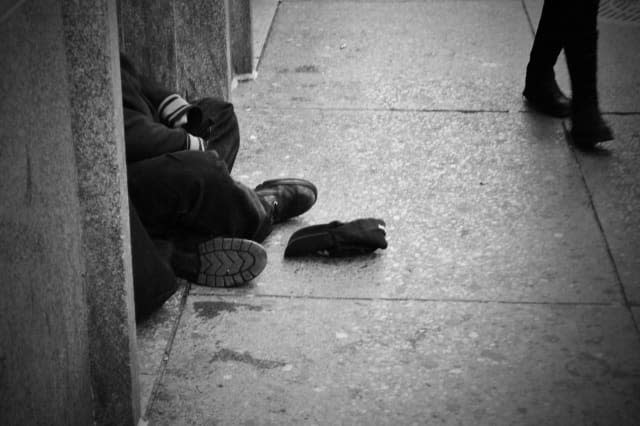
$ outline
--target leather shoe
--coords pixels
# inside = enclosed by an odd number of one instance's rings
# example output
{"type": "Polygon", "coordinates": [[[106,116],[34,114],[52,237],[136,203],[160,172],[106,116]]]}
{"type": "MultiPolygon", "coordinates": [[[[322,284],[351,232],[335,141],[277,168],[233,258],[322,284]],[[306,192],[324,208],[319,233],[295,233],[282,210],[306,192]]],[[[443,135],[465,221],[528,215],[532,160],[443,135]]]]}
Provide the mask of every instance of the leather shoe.
{"type": "Polygon", "coordinates": [[[561,118],[568,117],[571,112],[571,101],[559,88],[554,79],[551,84],[545,86],[541,85],[537,87],[533,84],[526,85],[523,95],[531,107],[537,111],[553,117],[561,118]]]}
{"type": "Polygon", "coordinates": [[[272,215],[274,224],[282,222],[299,215],[309,210],[315,204],[317,197],[317,188],[311,182],[302,179],[289,178],[275,179],[266,181],[254,188],[257,195],[273,207],[272,215]]]}

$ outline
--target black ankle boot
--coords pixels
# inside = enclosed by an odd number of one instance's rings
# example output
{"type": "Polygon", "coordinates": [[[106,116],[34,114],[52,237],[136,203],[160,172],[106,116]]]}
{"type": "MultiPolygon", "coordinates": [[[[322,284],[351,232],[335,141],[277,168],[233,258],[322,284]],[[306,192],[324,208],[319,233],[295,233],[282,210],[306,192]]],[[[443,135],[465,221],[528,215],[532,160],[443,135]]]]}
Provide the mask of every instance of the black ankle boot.
{"type": "Polygon", "coordinates": [[[599,143],[609,141],[614,138],[613,132],[603,118],[598,108],[592,105],[588,108],[574,108],[571,114],[572,126],[570,133],[572,141],[576,146],[587,149],[592,148],[599,143]]]}
{"type": "Polygon", "coordinates": [[[592,148],[598,143],[613,140],[613,132],[604,120],[600,112],[597,85],[597,46],[598,32],[595,30],[581,34],[572,34],[565,47],[565,52],[572,85],[573,99],[571,111],[572,128],[570,133],[574,144],[582,148],[592,148]]]}
{"type": "Polygon", "coordinates": [[[554,117],[563,118],[569,116],[571,111],[571,101],[560,89],[557,84],[553,70],[542,72],[533,70],[531,66],[528,66],[525,84],[525,88],[523,94],[530,106],[537,111],[554,117]]]}

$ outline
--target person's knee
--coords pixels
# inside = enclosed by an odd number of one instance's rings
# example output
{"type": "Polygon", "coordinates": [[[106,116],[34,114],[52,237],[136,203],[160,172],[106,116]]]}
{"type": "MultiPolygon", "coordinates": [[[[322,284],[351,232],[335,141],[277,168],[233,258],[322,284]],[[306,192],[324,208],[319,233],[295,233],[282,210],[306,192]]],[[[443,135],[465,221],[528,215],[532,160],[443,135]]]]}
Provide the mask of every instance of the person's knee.
{"type": "Polygon", "coordinates": [[[213,151],[181,151],[167,155],[172,157],[181,164],[180,164],[178,173],[192,177],[197,177],[198,179],[207,181],[214,177],[222,175],[229,175],[228,170],[225,162],[221,160],[217,152],[213,151]]]}

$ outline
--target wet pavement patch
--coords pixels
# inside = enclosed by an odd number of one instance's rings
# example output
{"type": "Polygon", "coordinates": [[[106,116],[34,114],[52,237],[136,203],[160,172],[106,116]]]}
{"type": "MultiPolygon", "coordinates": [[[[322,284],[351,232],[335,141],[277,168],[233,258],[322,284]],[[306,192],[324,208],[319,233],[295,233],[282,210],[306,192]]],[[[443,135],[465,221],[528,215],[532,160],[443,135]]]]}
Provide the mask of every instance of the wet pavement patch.
{"type": "Polygon", "coordinates": [[[315,65],[303,65],[295,68],[295,72],[300,73],[318,73],[319,71],[318,67],[315,65]]]}
{"type": "Polygon", "coordinates": [[[247,304],[223,302],[221,301],[200,301],[193,304],[194,310],[197,316],[208,318],[213,318],[224,312],[236,312],[238,308],[241,308],[253,311],[262,311],[263,307],[247,304]]]}
{"type": "Polygon", "coordinates": [[[222,362],[234,361],[251,365],[259,369],[271,369],[285,366],[287,364],[281,361],[261,359],[254,358],[251,354],[246,351],[242,353],[223,348],[213,354],[213,356],[210,361],[211,362],[221,361],[222,362]]]}

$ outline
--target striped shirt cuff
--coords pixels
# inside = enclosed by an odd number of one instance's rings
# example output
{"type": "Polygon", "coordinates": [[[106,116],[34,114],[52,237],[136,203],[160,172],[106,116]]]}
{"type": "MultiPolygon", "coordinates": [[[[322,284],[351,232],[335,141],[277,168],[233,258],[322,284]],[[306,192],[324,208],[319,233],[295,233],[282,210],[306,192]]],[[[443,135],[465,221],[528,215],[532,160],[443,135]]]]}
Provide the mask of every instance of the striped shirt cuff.
{"type": "Polygon", "coordinates": [[[187,148],[188,150],[197,151],[205,151],[205,147],[203,139],[193,135],[189,134],[186,135],[188,135],[187,148]]]}
{"type": "Polygon", "coordinates": [[[161,119],[167,123],[171,127],[176,127],[180,124],[185,124],[187,120],[180,120],[192,106],[187,101],[177,94],[172,94],[163,100],[159,105],[158,109],[161,119]]]}

